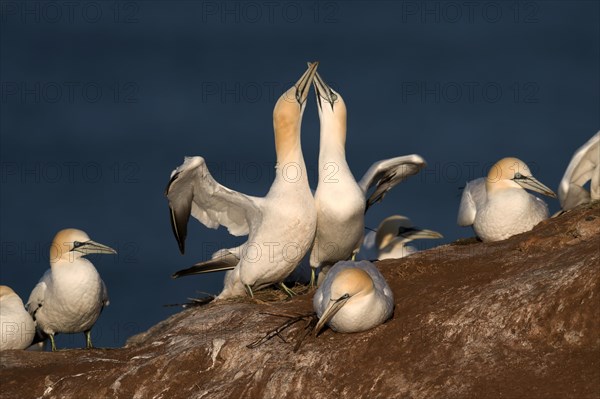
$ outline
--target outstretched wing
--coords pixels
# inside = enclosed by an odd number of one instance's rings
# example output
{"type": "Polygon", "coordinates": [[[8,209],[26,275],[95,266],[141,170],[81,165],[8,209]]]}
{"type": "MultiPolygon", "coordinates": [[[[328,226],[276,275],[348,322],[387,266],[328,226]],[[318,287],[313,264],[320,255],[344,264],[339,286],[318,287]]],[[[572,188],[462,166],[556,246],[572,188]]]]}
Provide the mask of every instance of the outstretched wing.
{"type": "Polygon", "coordinates": [[[360,181],[359,185],[366,197],[370,188],[375,184],[375,189],[372,194],[368,197],[365,211],[373,204],[382,200],[385,195],[390,189],[410,176],[414,175],[419,172],[422,168],[426,167],[426,163],[424,159],[418,155],[414,154],[403,156],[380,161],[373,164],[364,175],[360,181]]]}
{"type": "Polygon", "coordinates": [[[261,220],[260,198],[249,196],[229,189],[216,182],[209,172],[203,157],[195,157],[186,157],[183,164],[173,171],[165,193],[169,201],[171,224],[181,252],[184,253],[188,222],[190,214],[207,227],[216,228],[221,225],[227,227],[230,233],[237,236],[247,235],[254,224],[261,220]]]}
{"type": "Polygon", "coordinates": [[[461,199],[457,220],[457,224],[460,226],[468,226],[473,224],[477,213],[477,207],[481,208],[487,199],[487,196],[485,184],[485,178],[478,178],[466,184],[461,199]]]}
{"type": "Polygon", "coordinates": [[[567,168],[558,188],[558,196],[561,206],[564,210],[568,210],[577,206],[590,200],[590,194],[583,187],[587,181],[591,180],[591,199],[600,199],[600,130],[592,138],[576,151],[572,159],[567,168]]]}

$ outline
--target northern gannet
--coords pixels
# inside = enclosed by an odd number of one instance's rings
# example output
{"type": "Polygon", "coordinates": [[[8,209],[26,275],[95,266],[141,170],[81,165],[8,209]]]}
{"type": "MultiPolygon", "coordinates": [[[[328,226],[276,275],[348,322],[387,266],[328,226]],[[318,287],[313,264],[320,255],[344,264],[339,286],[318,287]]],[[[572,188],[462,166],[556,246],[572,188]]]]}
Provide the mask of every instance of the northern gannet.
{"type": "Polygon", "coordinates": [[[50,248],[50,268],[46,272],[32,291],[26,306],[28,311],[36,322],[39,330],[50,337],[52,351],[56,350],[54,335],[58,333],[73,333],[84,332],[86,339],[86,347],[92,349],[91,330],[103,309],[109,302],[106,286],[92,263],[83,257],[89,254],[116,254],[115,250],[107,246],[92,241],[86,233],[77,229],[64,229],[57,233],[50,248]]]}
{"type": "Polygon", "coordinates": [[[364,237],[364,214],[371,205],[381,200],[390,189],[408,177],[417,173],[427,164],[419,155],[414,154],[380,161],[373,164],[358,183],[356,181],[347,163],[345,152],[346,128],[346,106],[342,96],[327,85],[317,72],[314,84],[316,94],[320,123],[319,180],[314,199],[317,211],[317,230],[310,256],[310,264],[312,268],[311,287],[314,283],[315,270],[320,267],[328,267],[341,260],[350,259],[358,250],[364,237]],[[369,189],[375,185],[375,191],[367,197],[369,189]]]}
{"type": "Polygon", "coordinates": [[[30,346],[35,335],[35,323],[31,316],[26,310],[21,298],[9,287],[4,285],[0,285],[0,350],[17,349],[25,349],[30,346]]]}
{"type": "Polygon", "coordinates": [[[399,215],[394,215],[383,220],[379,225],[376,232],[372,231],[366,234],[359,252],[357,255],[357,260],[380,260],[394,258],[401,258],[417,252],[417,248],[406,245],[410,242],[417,239],[431,239],[444,238],[441,234],[435,231],[419,228],[414,226],[409,218],[399,215]]]}
{"type": "Polygon", "coordinates": [[[581,204],[600,199],[600,130],[588,141],[576,151],[567,168],[558,188],[558,196],[562,209],[566,211],[575,207],[581,204]],[[583,186],[590,180],[590,190],[588,191],[583,186]]]}
{"type": "Polygon", "coordinates": [[[367,261],[354,262],[350,261],[342,261],[335,264],[329,271],[323,282],[315,293],[313,300],[313,306],[319,320],[314,330],[316,336],[326,323],[335,331],[344,333],[361,332],[375,327],[391,317],[394,304],[393,293],[382,275],[372,263],[367,261]]]}
{"type": "Polygon", "coordinates": [[[502,240],[530,230],[541,221],[548,218],[548,208],[545,202],[525,191],[527,189],[552,197],[556,198],[555,193],[533,177],[527,165],[519,159],[510,157],[501,159],[489,171],[487,178],[479,178],[467,183],[462,195],[457,221],[458,225],[463,226],[472,225],[477,236],[484,242],[502,240]]]}
{"type": "Polygon", "coordinates": [[[318,64],[313,62],[293,87],[286,91],[279,99],[274,107],[273,118],[277,158],[276,177],[266,197],[262,198],[254,197],[231,190],[213,180],[202,157],[186,158],[184,163],[172,173],[166,192],[170,204],[172,227],[183,254],[189,213],[209,228],[216,228],[220,225],[226,226],[231,234],[238,236],[248,235],[248,241],[238,247],[217,251],[211,259],[175,273],[174,278],[186,275],[232,269],[226,276],[225,287],[219,298],[239,295],[242,286],[251,297],[252,291],[273,284],[282,282],[300,262],[312,244],[316,228],[316,212],[301,148],[301,122],[307,98],[318,64]]]}

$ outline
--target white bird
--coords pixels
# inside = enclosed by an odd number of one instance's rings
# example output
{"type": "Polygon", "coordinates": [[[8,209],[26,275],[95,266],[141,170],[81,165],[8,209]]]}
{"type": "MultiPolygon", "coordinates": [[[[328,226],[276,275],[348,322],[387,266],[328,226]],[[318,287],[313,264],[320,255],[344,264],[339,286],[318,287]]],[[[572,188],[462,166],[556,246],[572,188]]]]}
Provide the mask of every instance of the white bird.
{"type": "Polygon", "coordinates": [[[567,168],[558,188],[558,196],[562,209],[566,211],[575,207],[581,204],[600,199],[600,130],[588,141],[576,151],[567,168]],[[589,191],[582,187],[589,181],[591,181],[589,191]]]}
{"type": "Polygon", "coordinates": [[[331,268],[322,284],[315,293],[313,300],[313,306],[319,320],[314,330],[315,336],[326,324],[336,332],[348,333],[365,331],[375,327],[391,317],[394,305],[393,293],[382,275],[372,263],[367,261],[354,262],[350,261],[342,261],[337,263],[331,268]]]}
{"type": "Polygon", "coordinates": [[[30,346],[35,335],[35,322],[26,310],[20,297],[9,287],[4,285],[0,285],[0,350],[17,349],[25,349],[30,346]]]}
{"type": "Polygon", "coordinates": [[[83,257],[89,254],[117,254],[114,249],[91,240],[85,232],[75,229],[64,229],[57,233],[50,248],[50,268],[46,272],[32,291],[26,306],[28,311],[36,322],[39,330],[50,337],[52,351],[56,350],[54,335],[58,333],[73,333],[84,332],[86,339],[86,347],[92,349],[91,330],[103,309],[109,302],[106,286],[92,263],[83,257]]]}
{"type": "Polygon", "coordinates": [[[317,230],[310,256],[310,264],[312,268],[311,285],[314,284],[315,270],[320,267],[326,268],[341,260],[349,260],[358,250],[364,237],[364,214],[371,205],[381,200],[390,189],[408,177],[419,172],[426,164],[423,158],[416,154],[379,161],[373,164],[358,183],[356,181],[347,163],[345,151],[346,129],[346,106],[342,96],[327,85],[317,73],[313,83],[316,93],[320,123],[319,180],[315,195],[315,203],[317,211],[317,230]],[[367,197],[369,188],[376,186],[372,194],[367,197]]]}
{"type": "Polygon", "coordinates": [[[357,255],[357,260],[379,260],[395,258],[402,258],[418,251],[415,247],[407,245],[410,242],[417,239],[433,239],[444,238],[441,234],[435,231],[419,228],[414,226],[409,218],[399,215],[393,215],[383,220],[379,225],[376,231],[372,231],[365,235],[361,248],[357,255]]]}
{"type": "Polygon", "coordinates": [[[247,195],[226,188],[213,180],[202,157],[186,158],[185,163],[174,171],[166,191],[171,211],[171,218],[173,230],[183,254],[189,213],[209,228],[216,228],[220,225],[226,226],[234,236],[248,235],[248,240],[238,247],[217,251],[211,259],[175,273],[174,278],[181,276],[235,268],[226,277],[226,286],[219,298],[239,295],[242,286],[251,297],[254,290],[277,283],[286,290],[282,282],[296,267],[309,249],[313,241],[316,227],[316,214],[313,197],[309,187],[306,168],[301,148],[301,122],[308,94],[318,63],[313,63],[294,86],[285,92],[276,103],[273,114],[277,158],[276,177],[266,197],[260,198],[247,195]]]}
{"type": "Polygon", "coordinates": [[[527,189],[555,198],[557,194],[533,177],[527,165],[519,159],[510,157],[501,159],[491,169],[486,178],[480,178],[467,183],[462,195],[457,221],[458,225],[463,226],[472,225],[477,236],[484,242],[502,240],[530,230],[541,221],[548,218],[548,207],[544,201],[526,192],[527,189]]]}

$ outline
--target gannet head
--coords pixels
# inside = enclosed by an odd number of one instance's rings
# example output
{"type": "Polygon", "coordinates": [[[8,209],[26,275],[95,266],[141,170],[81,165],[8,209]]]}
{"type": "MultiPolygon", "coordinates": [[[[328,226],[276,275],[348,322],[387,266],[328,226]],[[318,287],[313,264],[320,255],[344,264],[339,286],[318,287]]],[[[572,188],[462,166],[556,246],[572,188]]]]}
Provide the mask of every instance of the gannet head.
{"type": "Polygon", "coordinates": [[[10,295],[16,295],[16,293],[9,287],[4,285],[0,285],[0,300],[10,295]]]}
{"type": "Polygon", "coordinates": [[[323,298],[330,301],[314,329],[315,336],[337,313],[344,305],[353,303],[352,301],[373,293],[374,289],[374,283],[368,273],[361,269],[357,268],[349,268],[341,271],[335,276],[333,282],[331,283],[330,298],[323,298]]]}
{"type": "Polygon", "coordinates": [[[102,254],[116,254],[115,250],[102,244],[92,241],[84,231],[76,229],[70,228],[58,232],[54,239],[50,249],[50,263],[52,264],[62,260],[72,261],[86,255],[95,253],[102,254]]]}
{"type": "Polygon", "coordinates": [[[398,237],[405,242],[409,242],[416,239],[434,239],[443,238],[443,235],[435,231],[419,228],[414,226],[409,218],[399,215],[394,215],[383,220],[378,227],[375,240],[377,248],[382,249],[398,237]]]}
{"type": "Polygon", "coordinates": [[[318,62],[313,62],[308,68],[296,83],[296,84],[281,95],[274,108],[273,116],[276,150],[279,155],[297,143],[300,131],[301,118],[305,108],[308,94],[318,66],[318,62]]]}
{"type": "Polygon", "coordinates": [[[322,78],[318,73],[317,73],[313,82],[316,96],[319,115],[322,124],[325,124],[330,132],[336,132],[345,143],[347,117],[347,109],[344,101],[341,95],[330,87],[322,78]]]}
{"type": "Polygon", "coordinates": [[[556,199],[556,194],[549,188],[537,180],[532,174],[528,166],[522,161],[516,158],[508,157],[500,160],[490,169],[486,181],[486,189],[488,193],[492,193],[509,188],[517,188],[528,189],[556,199]]]}

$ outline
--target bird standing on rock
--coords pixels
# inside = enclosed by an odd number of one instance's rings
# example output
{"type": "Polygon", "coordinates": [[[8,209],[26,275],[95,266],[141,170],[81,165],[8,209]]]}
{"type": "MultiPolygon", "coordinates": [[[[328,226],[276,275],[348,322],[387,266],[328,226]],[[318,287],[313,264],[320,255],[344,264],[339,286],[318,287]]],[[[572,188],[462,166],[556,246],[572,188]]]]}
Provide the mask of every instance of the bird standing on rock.
{"type": "Polygon", "coordinates": [[[188,219],[192,215],[207,227],[216,228],[220,225],[226,226],[232,235],[248,235],[248,241],[235,248],[223,249],[215,253],[211,259],[175,273],[174,278],[187,275],[232,269],[227,274],[224,288],[218,299],[242,295],[245,289],[249,296],[253,297],[253,291],[276,283],[291,295],[291,291],[283,284],[284,279],[294,270],[309,249],[313,241],[316,227],[316,213],[301,147],[301,122],[308,94],[319,63],[312,63],[295,85],[281,96],[274,107],[273,116],[277,162],[275,179],[267,195],[261,198],[247,195],[226,188],[213,179],[202,157],[186,158],[185,163],[173,172],[166,193],[171,211],[172,228],[183,253],[188,219]]]}
{"type": "Polygon", "coordinates": [[[66,229],[60,231],[54,238],[50,251],[50,269],[46,272],[32,291],[26,306],[28,311],[36,322],[38,329],[50,338],[52,351],[56,351],[54,336],[59,333],[73,333],[84,332],[86,339],[86,348],[93,348],[91,337],[91,330],[103,309],[109,302],[106,286],[92,263],[83,257],[90,254],[117,254],[114,249],[91,240],[85,232],[77,229],[66,229]]]}

